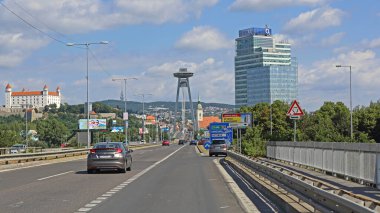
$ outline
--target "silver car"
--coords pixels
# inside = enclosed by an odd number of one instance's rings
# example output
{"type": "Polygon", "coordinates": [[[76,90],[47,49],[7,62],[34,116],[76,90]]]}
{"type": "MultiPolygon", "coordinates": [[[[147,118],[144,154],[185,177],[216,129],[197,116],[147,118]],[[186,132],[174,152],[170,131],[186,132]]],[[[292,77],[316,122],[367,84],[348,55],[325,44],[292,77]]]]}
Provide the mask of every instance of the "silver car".
{"type": "Polygon", "coordinates": [[[209,151],[209,155],[210,157],[214,155],[216,156],[220,155],[224,155],[227,156],[227,144],[225,140],[212,140],[211,147],[210,145],[209,151]]]}
{"type": "Polygon", "coordinates": [[[87,158],[87,173],[94,173],[102,169],[115,169],[120,172],[124,173],[131,170],[132,162],[132,158],[131,153],[134,150],[130,150],[126,145],[121,142],[101,142],[94,145],[94,146],[90,151],[87,158]]]}

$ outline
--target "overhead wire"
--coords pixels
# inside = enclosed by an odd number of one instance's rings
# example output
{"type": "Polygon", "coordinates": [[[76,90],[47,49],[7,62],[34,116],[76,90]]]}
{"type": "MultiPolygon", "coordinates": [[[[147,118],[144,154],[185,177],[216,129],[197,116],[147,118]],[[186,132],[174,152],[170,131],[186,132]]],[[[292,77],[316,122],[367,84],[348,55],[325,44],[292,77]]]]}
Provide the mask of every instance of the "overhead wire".
{"type": "Polygon", "coordinates": [[[14,15],[26,24],[32,28],[36,30],[46,36],[53,40],[62,44],[66,45],[66,42],[63,41],[54,37],[43,31],[37,27],[27,21],[12,10],[6,6],[3,2],[0,1],[0,5],[4,6],[3,7],[14,15]]]}
{"type": "Polygon", "coordinates": [[[14,4],[21,9],[21,10],[32,18],[36,20],[38,22],[39,22],[48,29],[53,32],[66,39],[67,40],[68,40],[72,41],[73,40],[66,35],[54,29],[38,18],[32,14],[19,4],[18,5],[17,1],[12,1],[13,5],[14,4]]]}
{"type": "MultiPolygon", "coordinates": [[[[34,29],[53,40],[66,46],[67,44],[67,42],[66,42],[54,37],[35,26],[23,18],[4,4],[4,3],[0,1],[0,5],[10,12],[18,18],[27,25],[34,29]]],[[[54,32],[67,39],[73,41],[69,37],[55,30],[37,18],[35,17],[24,8],[15,1],[13,3],[17,5],[21,10],[42,24],[50,30],[54,32]]],[[[93,53],[90,48],[89,50],[92,56],[96,62],[103,72],[105,72],[108,76],[112,76],[109,72],[105,70],[103,66],[101,65],[99,61],[96,57],[94,53],[93,53]]],[[[82,49],[86,49],[86,48],[78,46],[73,46],[76,48],[82,49]]]]}

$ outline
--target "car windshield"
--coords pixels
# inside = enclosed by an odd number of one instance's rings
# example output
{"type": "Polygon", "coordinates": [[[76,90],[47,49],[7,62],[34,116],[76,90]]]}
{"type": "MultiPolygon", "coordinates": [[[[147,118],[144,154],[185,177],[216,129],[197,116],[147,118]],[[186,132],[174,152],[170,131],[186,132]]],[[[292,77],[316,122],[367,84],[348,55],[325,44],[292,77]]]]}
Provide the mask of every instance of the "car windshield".
{"type": "Polygon", "coordinates": [[[214,140],[213,139],[212,144],[224,144],[227,143],[223,140],[214,140]]]}
{"type": "Polygon", "coordinates": [[[97,144],[93,147],[97,149],[112,148],[121,148],[119,144],[115,143],[104,143],[102,144],[97,144]]]}

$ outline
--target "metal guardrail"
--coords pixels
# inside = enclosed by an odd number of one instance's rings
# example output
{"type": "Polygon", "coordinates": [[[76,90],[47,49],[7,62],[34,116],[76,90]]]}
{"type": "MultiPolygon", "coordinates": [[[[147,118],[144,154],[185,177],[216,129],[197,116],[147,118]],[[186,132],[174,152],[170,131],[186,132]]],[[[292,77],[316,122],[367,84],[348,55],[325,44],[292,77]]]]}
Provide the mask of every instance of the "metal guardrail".
{"type": "Polygon", "coordinates": [[[58,158],[69,157],[87,154],[88,150],[89,149],[71,149],[73,150],[68,150],[52,152],[32,153],[26,153],[7,155],[1,155],[0,158],[0,165],[14,164],[28,162],[44,160],[56,159],[58,158]]]}
{"type": "MultiPolygon", "coordinates": [[[[0,165],[4,165],[21,163],[37,161],[44,160],[58,159],[59,158],[70,157],[84,155],[88,154],[88,150],[89,149],[85,148],[83,149],[72,149],[57,151],[48,152],[32,153],[24,153],[16,154],[4,155],[0,155],[0,165]]],[[[140,144],[136,145],[132,145],[128,146],[132,149],[135,148],[145,147],[149,147],[157,144],[140,144]]]]}
{"type": "Polygon", "coordinates": [[[335,212],[380,212],[380,202],[358,196],[350,192],[341,189],[335,186],[316,180],[280,166],[257,159],[253,160],[243,155],[229,151],[228,156],[252,170],[259,173],[269,179],[273,181],[273,180],[285,186],[290,190],[294,190],[298,193],[307,198],[309,202],[311,201],[315,204],[330,209],[335,212]]]}
{"type": "Polygon", "coordinates": [[[267,143],[267,157],[272,159],[281,160],[296,164],[310,167],[337,175],[341,176],[347,179],[353,179],[363,184],[363,183],[376,184],[380,189],[380,163],[378,163],[380,158],[380,144],[356,143],[330,142],[272,142],[267,143]]]}

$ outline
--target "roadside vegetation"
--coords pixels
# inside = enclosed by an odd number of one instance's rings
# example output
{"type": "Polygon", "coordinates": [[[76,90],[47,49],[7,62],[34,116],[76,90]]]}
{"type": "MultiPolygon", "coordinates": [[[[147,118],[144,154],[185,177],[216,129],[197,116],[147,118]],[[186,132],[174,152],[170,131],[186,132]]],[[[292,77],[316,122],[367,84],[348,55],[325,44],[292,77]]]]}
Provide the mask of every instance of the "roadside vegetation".
{"type": "MultiPolygon", "coordinates": [[[[319,109],[314,112],[303,112],[306,114],[299,120],[297,120],[297,129],[296,133],[297,141],[336,142],[380,143],[380,101],[373,102],[368,106],[359,106],[353,109],[353,138],[351,141],[350,132],[350,110],[341,102],[334,103],[332,102],[325,102],[319,109]]],[[[266,154],[265,145],[266,141],[293,141],[294,127],[294,122],[285,115],[291,105],[280,101],[275,101],[271,106],[267,103],[261,103],[254,106],[241,107],[240,112],[249,112],[253,114],[254,122],[253,128],[249,128],[244,131],[242,139],[242,152],[250,156],[262,156],[266,154]],[[272,115],[272,134],[271,131],[271,113],[272,115]]]]}
{"type": "MultiPolygon", "coordinates": [[[[69,105],[66,103],[57,108],[55,104],[46,106],[43,111],[43,117],[28,123],[28,136],[27,138],[29,147],[59,147],[63,144],[70,146],[77,146],[76,132],[81,131],[87,131],[78,129],[78,120],[87,118],[84,112],[84,108],[83,104],[77,105],[69,105]],[[37,134],[31,134],[30,130],[32,130],[37,134]]],[[[13,116],[0,117],[0,147],[9,147],[15,144],[26,144],[25,135],[25,116],[13,116]]],[[[102,103],[93,103],[93,110],[98,113],[116,113],[117,117],[116,119],[108,119],[108,127],[112,126],[112,120],[116,120],[115,126],[123,126],[122,113],[125,110],[111,107],[102,103]]],[[[111,132],[109,127],[107,130],[101,130],[93,131],[92,137],[94,142],[109,140],[112,141],[125,141],[125,133],[121,132],[117,133],[111,132]]],[[[129,116],[128,140],[133,141],[140,141],[139,129],[142,127],[142,121],[134,116],[129,116]]],[[[146,128],[150,130],[144,139],[147,141],[156,137],[156,127],[152,125],[146,125],[146,128]]]]}
{"type": "MultiPolygon", "coordinates": [[[[370,106],[359,106],[353,109],[353,141],[350,137],[350,110],[342,103],[325,102],[319,109],[314,112],[309,112],[305,111],[305,115],[299,120],[297,120],[297,141],[342,142],[380,143],[380,101],[370,103],[370,106]]],[[[246,154],[252,156],[263,156],[266,152],[265,147],[267,141],[293,141],[294,122],[285,115],[290,106],[289,104],[279,101],[275,101],[271,106],[267,103],[261,103],[254,106],[242,107],[239,112],[249,112],[253,114],[254,122],[253,128],[249,128],[243,131],[242,144],[242,151],[246,154]],[[270,118],[272,110],[272,135],[271,132],[271,122],[270,118]]],[[[83,108],[83,104],[79,105],[69,105],[66,103],[59,108],[54,105],[45,107],[43,117],[32,122],[28,122],[28,130],[35,130],[36,135],[28,135],[28,142],[29,146],[45,147],[58,147],[62,144],[68,144],[72,146],[76,146],[76,133],[78,131],[78,119],[82,119],[86,118],[83,108]]],[[[25,143],[25,118],[20,116],[10,116],[6,117],[0,117],[0,147],[8,147],[18,143],[25,143]]],[[[102,103],[93,103],[93,110],[98,113],[117,113],[116,125],[122,126],[123,122],[121,118],[122,117],[123,109],[111,107],[102,103]]],[[[113,133],[108,129],[103,131],[95,131],[93,134],[93,141],[103,141],[107,139],[113,141],[124,141],[124,133],[113,133]]],[[[129,120],[128,137],[130,141],[140,141],[139,129],[142,125],[141,120],[133,116],[129,116],[129,120]]],[[[156,131],[155,126],[147,124],[150,134],[145,137],[146,141],[156,138],[156,131]]],[[[112,126],[112,120],[108,119],[108,126],[112,126]]],[[[166,134],[164,138],[168,138],[166,134]]]]}

